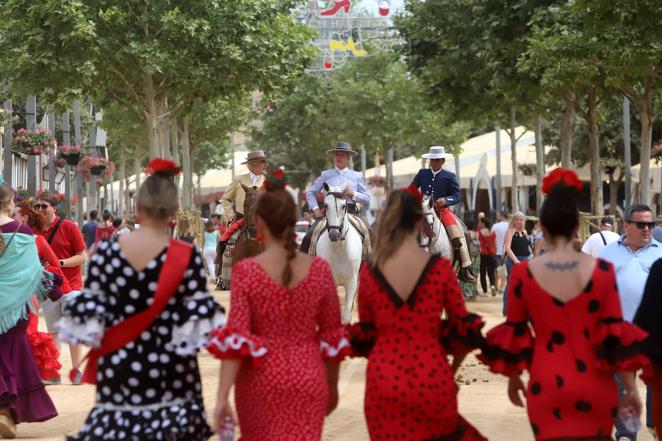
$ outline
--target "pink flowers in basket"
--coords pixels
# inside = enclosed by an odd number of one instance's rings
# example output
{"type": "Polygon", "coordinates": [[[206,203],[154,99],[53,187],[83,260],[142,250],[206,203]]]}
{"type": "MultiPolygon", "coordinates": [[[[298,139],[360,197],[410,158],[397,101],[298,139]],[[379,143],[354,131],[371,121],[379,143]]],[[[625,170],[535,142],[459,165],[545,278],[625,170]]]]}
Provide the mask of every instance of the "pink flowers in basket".
{"type": "Polygon", "coordinates": [[[31,155],[39,155],[47,153],[52,148],[56,147],[56,142],[47,129],[38,129],[35,131],[29,131],[25,129],[19,129],[14,135],[13,142],[14,150],[20,153],[31,155]]]}

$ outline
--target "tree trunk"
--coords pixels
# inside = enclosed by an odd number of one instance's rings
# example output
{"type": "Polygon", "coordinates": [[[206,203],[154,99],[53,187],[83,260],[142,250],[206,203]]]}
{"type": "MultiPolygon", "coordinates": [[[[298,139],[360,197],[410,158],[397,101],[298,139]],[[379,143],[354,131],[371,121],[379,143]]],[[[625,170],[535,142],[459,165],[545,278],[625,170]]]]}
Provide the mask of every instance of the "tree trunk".
{"type": "Polygon", "coordinates": [[[511,212],[515,212],[519,211],[518,190],[518,180],[517,171],[518,173],[516,146],[517,142],[516,131],[516,115],[514,106],[511,108],[510,123],[510,127],[508,134],[510,138],[511,148],[511,164],[512,168],[511,189],[511,204],[512,208],[511,212]]]}
{"type": "Polygon", "coordinates": [[[565,99],[565,108],[562,113],[562,122],[560,136],[561,164],[562,168],[571,169],[572,141],[574,127],[574,105],[569,99],[565,99]]]}
{"type": "Polygon", "coordinates": [[[651,185],[650,167],[651,149],[652,137],[653,121],[651,117],[651,112],[646,109],[644,105],[640,111],[641,130],[640,135],[640,175],[639,202],[650,206],[651,198],[651,185]]]}
{"type": "Polygon", "coordinates": [[[123,218],[125,217],[125,211],[129,212],[128,211],[128,206],[124,203],[126,203],[125,193],[129,190],[125,187],[126,173],[126,159],[124,154],[126,150],[122,149],[122,157],[120,161],[119,174],[119,191],[118,206],[119,216],[123,218]]]}
{"type": "Polygon", "coordinates": [[[180,159],[178,130],[177,123],[176,119],[172,119],[169,124],[170,130],[170,144],[172,153],[172,157],[173,161],[177,164],[181,163],[180,159]]]}
{"type": "Polygon", "coordinates": [[[193,183],[192,179],[191,156],[189,132],[190,118],[189,116],[185,116],[182,120],[182,129],[181,133],[182,149],[183,187],[182,194],[183,208],[189,211],[192,207],[192,203],[193,183]]]}
{"type": "Polygon", "coordinates": [[[615,177],[616,169],[609,174],[610,192],[609,204],[610,208],[610,214],[616,215],[617,211],[618,201],[618,190],[623,180],[624,175],[624,171],[622,167],[619,167],[619,178],[617,179],[613,178],[615,177]]]}
{"type": "Polygon", "coordinates": [[[202,193],[201,182],[202,176],[198,174],[196,174],[197,188],[197,194],[200,199],[202,197],[202,193]]]}
{"type": "Polygon", "coordinates": [[[135,188],[136,194],[141,184],[141,172],[142,174],[141,161],[140,159],[137,155],[134,159],[134,164],[135,184],[135,188]]]}
{"type": "Polygon", "coordinates": [[[542,138],[542,128],[540,115],[536,115],[535,120],[535,133],[536,155],[536,207],[539,212],[544,198],[542,191],[542,179],[545,172],[544,161],[544,150],[542,138]]]}
{"type": "Polygon", "coordinates": [[[159,146],[159,129],[158,106],[156,100],[152,75],[147,73],[145,73],[143,77],[143,91],[145,95],[146,103],[145,119],[147,124],[149,148],[149,158],[153,159],[159,156],[160,151],[159,146]]]}
{"type": "Polygon", "coordinates": [[[588,93],[587,102],[587,119],[589,142],[589,149],[591,153],[591,161],[590,165],[591,177],[590,189],[591,195],[591,211],[593,215],[600,215],[604,214],[603,199],[603,189],[602,170],[600,158],[599,141],[598,118],[597,91],[594,86],[588,93]]]}

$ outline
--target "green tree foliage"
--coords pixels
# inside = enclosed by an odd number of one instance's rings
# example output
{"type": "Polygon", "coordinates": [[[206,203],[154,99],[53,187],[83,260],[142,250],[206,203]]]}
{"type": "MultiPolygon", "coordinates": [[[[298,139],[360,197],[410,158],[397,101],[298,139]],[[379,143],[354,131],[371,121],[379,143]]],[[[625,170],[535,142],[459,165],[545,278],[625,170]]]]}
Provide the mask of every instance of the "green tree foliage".
{"type": "Polygon", "coordinates": [[[295,185],[303,186],[306,181],[330,165],[326,152],[338,140],[350,141],[356,148],[363,144],[370,156],[377,154],[384,158],[388,149],[394,148],[396,158],[419,152],[433,144],[443,144],[454,150],[467,138],[468,126],[461,124],[452,124],[445,112],[435,105],[430,105],[418,80],[407,72],[406,66],[393,52],[386,52],[353,62],[328,79],[310,76],[300,79],[281,99],[276,101],[272,110],[265,111],[261,119],[262,126],[254,130],[253,137],[256,144],[262,146],[271,153],[273,161],[286,166],[295,185]]]}
{"type": "MultiPolygon", "coordinates": [[[[433,100],[448,106],[456,119],[470,121],[477,125],[493,122],[505,127],[510,137],[511,145],[515,145],[518,139],[515,133],[515,126],[530,124],[533,115],[541,110],[538,106],[541,92],[537,80],[529,75],[523,75],[517,68],[517,59],[524,52],[532,18],[538,8],[545,6],[552,1],[507,0],[491,2],[476,0],[461,1],[449,0],[431,0],[423,2],[410,0],[406,4],[406,13],[397,18],[396,24],[405,39],[404,52],[410,68],[422,81],[433,100]]],[[[512,192],[511,206],[517,210],[517,192],[512,192]]],[[[517,159],[514,153],[512,159],[513,170],[517,170],[517,159]]],[[[513,173],[513,187],[517,187],[517,177],[513,173]]]]}
{"type": "Polygon", "coordinates": [[[151,156],[158,154],[158,131],[161,118],[171,118],[200,99],[222,98],[257,89],[269,94],[277,92],[282,86],[301,73],[312,51],[307,44],[311,34],[304,25],[297,22],[279,0],[236,0],[231,2],[200,0],[129,0],[120,4],[99,0],[72,0],[64,3],[56,0],[6,0],[0,8],[1,34],[0,51],[6,59],[0,61],[4,78],[21,90],[50,91],[53,96],[75,93],[112,98],[147,122],[151,156]]]}

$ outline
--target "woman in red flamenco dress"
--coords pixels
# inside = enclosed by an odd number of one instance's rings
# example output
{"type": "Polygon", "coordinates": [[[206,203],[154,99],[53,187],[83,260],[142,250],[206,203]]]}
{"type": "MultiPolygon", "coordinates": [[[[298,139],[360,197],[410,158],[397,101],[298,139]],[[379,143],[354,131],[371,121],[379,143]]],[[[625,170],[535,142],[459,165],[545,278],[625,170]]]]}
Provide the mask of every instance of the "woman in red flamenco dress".
{"type": "Polygon", "coordinates": [[[544,179],[543,190],[547,195],[540,212],[540,220],[545,237],[546,251],[543,256],[517,265],[513,269],[509,292],[507,321],[488,332],[483,352],[477,357],[489,366],[492,372],[503,374],[509,377],[508,396],[515,405],[523,406],[520,392],[525,394],[529,419],[536,440],[610,440],[615,418],[626,408],[638,416],[641,406],[632,373],[648,365],[648,359],[641,353],[646,333],[637,327],[623,321],[614,271],[611,264],[574,250],[574,241],[579,221],[576,205],[576,194],[583,186],[572,171],[557,169],[544,179]],[[620,402],[614,377],[615,372],[625,373],[627,392],[620,402]],[[520,373],[528,369],[530,378],[527,388],[521,381],[520,373]]]}
{"type": "MultiPolygon", "coordinates": [[[[48,383],[60,377],[59,371],[62,367],[59,358],[60,353],[52,335],[47,332],[38,332],[38,316],[36,312],[31,311],[27,331],[28,341],[32,349],[37,366],[39,370],[41,379],[48,383]]],[[[34,234],[39,257],[45,270],[53,274],[56,280],[53,289],[60,292],[60,294],[51,294],[50,298],[57,299],[61,294],[70,292],[71,288],[62,271],[57,257],[46,240],[42,235],[34,234]]],[[[16,220],[26,224],[35,232],[43,231],[45,223],[43,215],[35,211],[29,202],[23,201],[16,211],[16,220]]],[[[34,301],[35,311],[38,311],[38,304],[35,297],[34,301]]]]}
{"type": "Polygon", "coordinates": [[[483,436],[457,413],[457,388],[453,375],[468,352],[481,343],[480,329],[484,324],[479,317],[467,312],[458,282],[449,262],[439,256],[431,256],[419,247],[417,237],[424,221],[420,191],[411,188],[392,192],[380,217],[377,236],[372,256],[372,265],[366,264],[361,268],[358,300],[360,323],[350,326],[351,341],[354,354],[368,357],[364,411],[371,440],[435,441],[450,440],[486,440],[483,436]],[[448,354],[454,357],[451,365],[447,358],[448,354]],[[448,320],[441,320],[443,312],[448,320]]]}
{"type": "Polygon", "coordinates": [[[339,362],[351,351],[340,318],[340,307],[331,269],[325,260],[298,252],[295,240],[296,208],[291,195],[273,183],[274,177],[268,176],[267,183],[272,182],[266,193],[260,197],[256,208],[258,235],[263,237],[265,251],[256,257],[245,259],[234,265],[231,283],[231,308],[227,326],[213,333],[209,351],[223,360],[215,415],[216,427],[220,431],[228,420],[235,420],[228,401],[230,389],[235,384],[235,398],[242,441],[286,440],[317,441],[321,439],[324,417],[334,410],[338,401],[337,385],[339,362]]]}

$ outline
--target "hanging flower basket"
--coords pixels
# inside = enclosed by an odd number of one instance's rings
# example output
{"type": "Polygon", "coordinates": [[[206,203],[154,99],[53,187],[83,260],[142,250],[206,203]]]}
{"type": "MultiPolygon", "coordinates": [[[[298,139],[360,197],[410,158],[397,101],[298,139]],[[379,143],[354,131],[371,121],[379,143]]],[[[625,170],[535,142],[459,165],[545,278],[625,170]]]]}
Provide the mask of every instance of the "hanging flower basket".
{"type": "Polygon", "coordinates": [[[537,165],[533,164],[523,163],[525,164],[519,164],[518,167],[519,171],[525,176],[532,176],[536,174],[536,166],[537,165]]]}
{"type": "Polygon", "coordinates": [[[80,146],[63,145],[58,147],[57,159],[61,159],[65,161],[67,165],[76,166],[80,162],[81,156],[81,150],[80,146]]]}
{"type": "Polygon", "coordinates": [[[50,149],[55,147],[56,142],[50,134],[48,130],[44,129],[39,129],[35,132],[24,129],[19,129],[15,134],[13,140],[13,145],[14,151],[28,155],[39,155],[47,153],[50,149]]]}
{"type": "Polygon", "coordinates": [[[78,165],[77,169],[83,179],[87,181],[89,180],[91,175],[95,175],[96,176],[101,175],[106,166],[102,161],[106,161],[102,158],[90,156],[84,156],[80,161],[78,165]]]}

